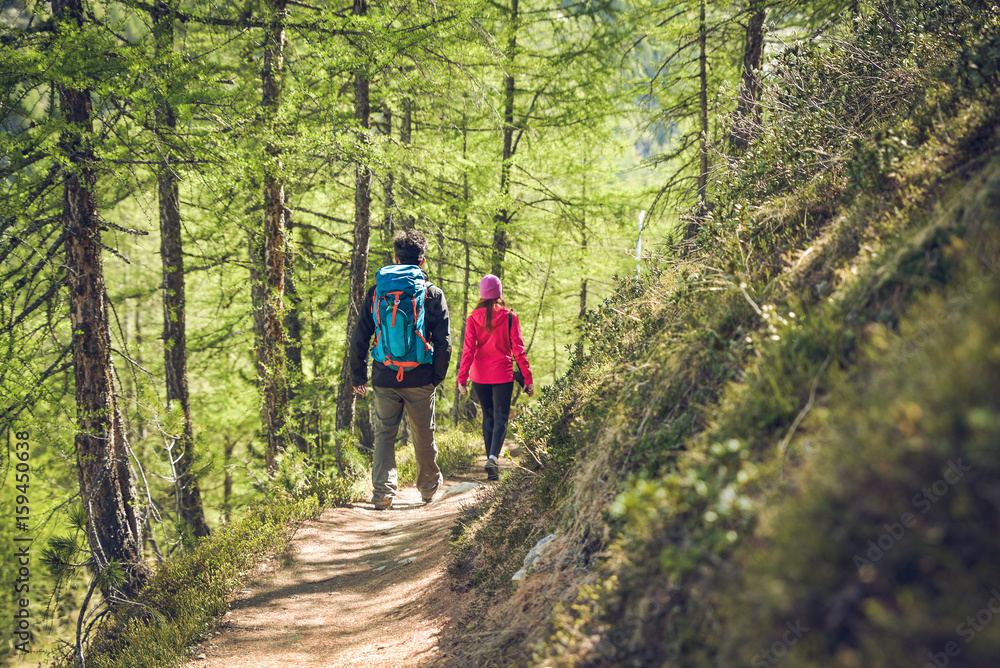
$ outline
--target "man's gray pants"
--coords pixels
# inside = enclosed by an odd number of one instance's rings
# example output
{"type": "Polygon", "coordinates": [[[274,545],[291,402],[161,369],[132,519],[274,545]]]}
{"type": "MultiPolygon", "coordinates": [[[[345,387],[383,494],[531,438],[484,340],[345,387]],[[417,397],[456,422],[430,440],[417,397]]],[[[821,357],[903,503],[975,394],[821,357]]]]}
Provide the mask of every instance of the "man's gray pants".
{"type": "Polygon", "coordinates": [[[434,437],[435,425],[435,389],[433,385],[411,388],[398,388],[374,387],[373,408],[375,427],[375,441],[372,468],[373,500],[394,497],[398,492],[395,452],[395,442],[399,426],[405,408],[408,418],[415,451],[417,468],[417,486],[423,499],[430,499],[444,481],[436,461],[438,451],[434,437]]]}

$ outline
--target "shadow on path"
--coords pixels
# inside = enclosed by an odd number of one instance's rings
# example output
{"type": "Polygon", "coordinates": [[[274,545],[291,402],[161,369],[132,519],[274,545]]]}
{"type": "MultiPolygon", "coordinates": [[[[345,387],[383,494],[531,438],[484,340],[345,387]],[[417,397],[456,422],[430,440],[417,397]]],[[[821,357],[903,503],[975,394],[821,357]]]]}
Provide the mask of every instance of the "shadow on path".
{"type": "Polygon", "coordinates": [[[319,519],[302,524],[285,553],[270,562],[265,572],[237,593],[229,612],[222,618],[212,635],[195,650],[187,668],[282,668],[406,666],[425,664],[434,659],[438,634],[448,621],[455,601],[446,579],[449,533],[461,506],[471,501],[483,477],[474,474],[449,479],[430,505],[423,505],[415,488],[402,489],[390,511],[375,511],[370,503],[327,510],[319,519]]]}

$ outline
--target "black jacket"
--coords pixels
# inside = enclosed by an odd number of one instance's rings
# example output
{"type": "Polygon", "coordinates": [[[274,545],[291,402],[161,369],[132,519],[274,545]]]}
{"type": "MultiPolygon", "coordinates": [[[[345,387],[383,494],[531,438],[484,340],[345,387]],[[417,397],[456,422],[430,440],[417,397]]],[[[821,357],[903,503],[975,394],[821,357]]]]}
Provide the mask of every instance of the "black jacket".
{"type": "MultiPolygon", "coordinates": [[[[419,387],[431,384],[436,386],[444,380],[447,374],[451,357],[450,318],[447,304],[443,292],[436,286],[430,285],[425,297],[425,333],[433,348],[433,361],[405,371],[402,382],[396,380],[397,370],[386,366],[377,361],[372,361],[372,385],[380,387],[419,387]]],[[[357,386],[366,384],[368,378],[367,370],[372,338],[375,332],[375,323],[371,314],[375,288],[373,284],[367,292],[364,303],[351,339],[350,362],[352,385],[357,386]]]]}

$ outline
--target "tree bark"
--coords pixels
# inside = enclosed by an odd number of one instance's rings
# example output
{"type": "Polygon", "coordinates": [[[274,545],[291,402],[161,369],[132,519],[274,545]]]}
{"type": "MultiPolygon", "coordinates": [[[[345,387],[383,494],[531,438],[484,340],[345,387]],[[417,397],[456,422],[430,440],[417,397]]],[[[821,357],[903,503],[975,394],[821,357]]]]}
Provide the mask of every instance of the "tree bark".
{"type": "MultiPolygon", "coordinates": [[[[262,382],[263,397],[262,420],[267,445],[265,460],[268,473],[272,475],[276,466],[276,457],[285,448],[288,405],[288,385],[283,322],[285,283],[285,257],[287,242],[285,207],[285,186],[282,168],[281,148],[272,139],[265,148],[264,185],[263,268],[266,285],[263,291],[263,330],[261,339],[264,363],[262,382]]],[[[277,117],[282,100],[284,60],[285,24],[287,17],[286,0],[271,0],[269,26],[265,33],[262,76],[262,104],[269,130],[277,135],[281,130],[277,117]]]]}
{"type": "MultiPolygon", "coordinates": [[[[284,324],[286,332],[285,351],[288,367],[288,399],[291,410],[291,426],[287,437],[301,452],[308,453],[309,445],[305,436],[308,414],[296,400],[301,393],[303,378],[302,349],[302,321],[300,311],[301,300],[298,296],[294,274],[294,257],[289,246],[286,250],[285,275],[285,284],[287,299],[287,306],[284,318],[284,324]]],[[[290,212],[286,209],[286,229],[290,229],[290,212]]]]}
{"type": "Polygon", "coordinates": [[[508,72],[505,78],[503,129],[503,142],[500,185],[501,205],[495,220],[491,273],[502,278],[505,256],[509,246],[508,230],[511,219],[509,204],[511,189],[511,171],[513,152],[515,85],[512,69],[516,55],[516,43],[519,15],[518,0],[511,0],[509,36],[507,54],[507,62],[508,72]]]}
{"type": "MultiPolygon", "coordinates": [[[[350,371],[350,340],[359,317],[364,300],[367,283],[367,271],[370,236],[371,184],[373,174],[368,166],[359,161],[356,168],[354,243],[351,256],[345,353],[341,370],[337,406],[336,429],[352,429],[355,409],[355,397],[350,371]]],[[[355,115],[359,124],[358,140],[363,148],[367,145],[370,120],[369,80],[362,71],[355,74],[355,115]]],[[[353,14],[361,16],[367,14],[367,0],[354,0],[353,14]]]]}
{"type": "Polygon", "coordinates": [[[764,29],[766,10],[763,0],[752,0],[749,7],[750,17],[747,23],[741,87],[733,117],[733,126],[729,141],[729,152],[731,156],[739,156],[744,153],[755,135],[760,122],[760,109],[758,104],[762,86],[760,74],[763,63],[764,29]]]}
{"type": "MultiPolygon", "coordinates": [[[[82,501],[87,513],[87,537],[96,571],[103,571],[112,560],[122,565],[125,578],[118,591],[126,597],[133,597],[148,579],[149,571],[143,561],[141,521],[138,516],[139,503],[129,463],[129,452],[124,436],[123,422],[115,394],[108,307],[101,251],[101,230],[105,228],[99,218],[93,193],[96,184],[94,151],[90,143],[93,135],[91,92],[87,89],[58,84],[56,88],[62,119],[66,125],[60,137],[60,149],[72,165],[64,171],[62,224],[65,232],[66,268],[68,277],[76,406],[79,430],[74,439],[82,501]]],[[[53,0],[52,11],[57,21],[73,24],[74,29],[82,28],[84,12],[81,0],[53,0]]],[[[103,587],[104,596],[110,597],[113,592],[103,587]]]]}
{"type": "MultiPolygon", "coordinates": [[[[458,347],[458,353],[456,363],[456,378],[461,365],[461,361],[464,350],[464,345],[468,315],[469,293],[469,286],[471,278],[471,258],[468,231],[469,184],[467,170],[463,168],[462,181],[463,188],[462,193],[463,200],[462,223],[462,241],[464,249],[464,271],[462,311],[462,323],[458,347]]],[[[456,384],[453,405],[453,422],[456,426],[464,414],[465,404],[469,399],[461,395],[456,384]]],[[[462,151],[463,165],[466,164],[468,144],[468,125],[467,114],[463,110],[462,125],[463,146],[462,151]]]]}
{"type": "MultiPolygon", "coordinates": [[[[587,295],[588,281],[585,275],[581,280],[580,287],[578,321],[577,327],[579,332],[579,337],[577,343],[577,358],[582,360],[585,350],[585,334],[584,329],[587,306],[587,295]]],[[[582,246],[586,263],[586,256],[588,245],[588,238],[585,224],[582,234],[582,246]]]]}
{"type": "MultiPolygon", "coordinates": [[[[182,249],[180,205],[178,179],[170,164],[171,154],[169,147],[163,147],[163,159],[157,171],[163,281],[163,332],[167,409],[179,406],[182,414],[181,455],[176,467],[175,492],[179,502],[180,518],[198,538],[206,536],[210,533],[204,514],[199,482],[194,473],[195,451],[186,366],[186,305],[184,263],[182,249]]],[[[173,50],[174,37],[173,24],[176,6],[158,2],[152,10],[153,31],[158,59],[173,50]]],[[[176,115],[167,95],[167,91],[163,91],[163,96],[156,108],[156,124],[172,137],[176,128],[176,115]]]]}
{"type": "Polygon", "coordinates": [[[232,471],[232,454],[237,441],[231,440],[227,437],[224,443],[224,469],[225,473],[224,477],[223,496],[223,518],[227,523],[231,520],[232,502],[232,490],[233,486],[232,471]]]}
{"type": "Polygon", "coordinates": [[[706,213],[706,207],[708,172],[708,119],[707,43],[706,0],[700,0],[699,42],[699,87],[700,143],[699,141],[700,161],[698,180],[698,220],[703,220],[706,213]]]}
{"type": "MultiPolygon", "coordinates": [[[[395,233],[397,208],[394,189],[395,181],[395,172],[390,170],[385,179],[384,192],[384,213],[382,231],[382,241],[384,246],[383,265],[393,264],[394,251],[391,243],[395,233]]],[[[391,137],[392,127],[392,112],[388,104],[383,104],[383,116],[384,120],[382,131],[385,136],[391,137]]]]}
{"type": "MultiPolygon", "coordinates": [[[[386,175],[383,188],[383,217],[380,235],[382,247],[381,261],[383,265],[394,264],[394,251],[392,243],[396,228],[398,208],[395,197],[395,171],[391,170],[386,175]]],[[[355,398],[355,424],[358,430],[358,444],[361,449],[370,452],[374,451],[374,426],[372,420],[371,398],[367,397],[355,398]]],[[[375,125],[384,137],[391,137],[393,116],[392,109],[386,101],[381,104],[382,114],[382,123],[375,125]]],[[[408,99],[404,104],[403,128],[401,135],[409,144],[409,129],[408,125],[410,121],[408,99]]],[[[405,189],[405,176],[401,176],[401,182],[405,189]]]]}
{"type": "Polygon", "coordinates": [[[255,345],[255,360],[258,382],[262,389],[266,365],[266,351],[264,343],[265,325],[264,310],[265,290],[263,274],[263,263],[262,236],[259,230],[251,229],[248,232],[248,263],[250,279],[255,345]]]}
{"type": "MultiPolygon", "coordinates": [[[[414,106],[413,99],[406,96],[403,100],[403,116],[400,128],[400,142],[404,147],[408,147],[412,144],[413,126],[413,116],[414,106]]],[[[415,226],[413,216],[408,213],[405,213],[399,217],[399,222],[404,229],[411,229],[415,226]]],[[[405,198],[408,191],[407,172],[405,168],[401,171],[400,178],[400,182],[402,194],[401,200],[405,198]]]]}

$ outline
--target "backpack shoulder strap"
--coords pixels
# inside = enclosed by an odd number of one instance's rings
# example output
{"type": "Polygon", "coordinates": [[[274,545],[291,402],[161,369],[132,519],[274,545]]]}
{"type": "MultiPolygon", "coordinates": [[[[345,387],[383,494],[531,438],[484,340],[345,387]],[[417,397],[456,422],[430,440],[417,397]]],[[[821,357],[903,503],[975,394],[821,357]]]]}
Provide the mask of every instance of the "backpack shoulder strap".
{"type": "Polygon", "coordinates": [[[508,326],[508,339],[510,350],[510,354],[513,355],[513,346],[511,330],[512,326],[513,311],[509,309],[507,318],[508,326]]]}

